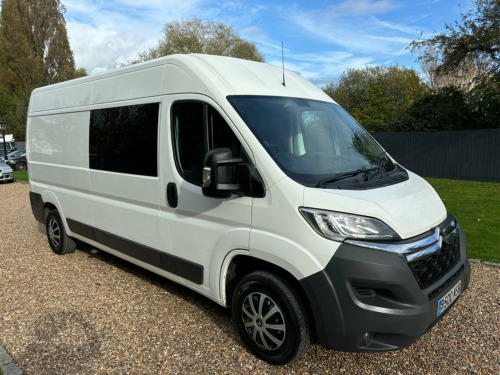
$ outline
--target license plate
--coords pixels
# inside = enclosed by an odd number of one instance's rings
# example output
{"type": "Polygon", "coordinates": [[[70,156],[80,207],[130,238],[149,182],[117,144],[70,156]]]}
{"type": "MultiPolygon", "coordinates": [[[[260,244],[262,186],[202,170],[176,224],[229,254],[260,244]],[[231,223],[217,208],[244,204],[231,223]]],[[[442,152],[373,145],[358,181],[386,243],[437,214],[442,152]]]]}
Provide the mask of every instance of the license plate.
{"type": "Polygon", "coordinates": [[[461,292],[461,279],[444,297],[439,300],[437,310],[437,316],[441,315],[453,302],[457,299],[461,292]]]}

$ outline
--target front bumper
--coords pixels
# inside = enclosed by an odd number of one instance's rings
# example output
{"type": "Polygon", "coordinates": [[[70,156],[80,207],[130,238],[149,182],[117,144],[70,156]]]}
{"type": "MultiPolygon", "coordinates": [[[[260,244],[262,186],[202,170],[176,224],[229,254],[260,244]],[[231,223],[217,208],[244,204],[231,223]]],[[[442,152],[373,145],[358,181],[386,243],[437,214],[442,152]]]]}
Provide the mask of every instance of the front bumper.
{"type": "Polygon", "coordinates": [[[10,172],[6,173],[0,173],[0,182],[3,181],[10,181],[14,180],[14,174],[13,172],[10,172]]]}
{"type": "Polygon", "coordinates": [[[461,280],[462,291],[468,287],[470,280],[470,265],[468,261],[465,236],[462,228],[458,225],[458,260],[451,266],[430,285],[419,284],[405,257],[394,253],[370,249],[345,243],[341,245],[325,269],[300,281],[312,307],[318,339],[325,348],[346,351],[380,351],[401,349],[413,343],[441,319],[450,309],[437,316],[438,301],[461,280]]]}

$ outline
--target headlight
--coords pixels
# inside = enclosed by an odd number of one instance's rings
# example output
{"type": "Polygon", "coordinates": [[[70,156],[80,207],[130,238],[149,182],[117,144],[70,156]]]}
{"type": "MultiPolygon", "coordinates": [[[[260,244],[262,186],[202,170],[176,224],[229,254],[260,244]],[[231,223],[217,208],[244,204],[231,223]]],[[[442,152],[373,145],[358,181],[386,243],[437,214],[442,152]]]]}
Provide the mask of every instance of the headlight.
{"type": "Polygon", "coordinates": [[[13,172],[13,169],[11,168],[5,168],[3,171],[3,172],[8,173],[13,172]]]}
{"type": "Polygon", "coordinates": [[[322,236],[332,240],[341,241],[348,238],[357,239],[368,239],[372,240],[391,239],[399,239],[399,236],[388,225],[377,219],[373,218],[337,212],[320,210],[309,208],[299,208],[300,212],[312,227],[322,236]]]}

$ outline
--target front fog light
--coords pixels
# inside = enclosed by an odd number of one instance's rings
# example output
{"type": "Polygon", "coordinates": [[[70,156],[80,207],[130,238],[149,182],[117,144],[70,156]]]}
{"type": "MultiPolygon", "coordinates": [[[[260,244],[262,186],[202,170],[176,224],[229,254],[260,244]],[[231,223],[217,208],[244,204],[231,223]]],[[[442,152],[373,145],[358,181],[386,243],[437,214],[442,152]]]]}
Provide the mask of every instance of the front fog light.
{"type": "Polygon", "coordinates": [[[358,239],[370,239],[374,240],[387,239],[398,239],[399,237],[388,225],[377,219],[373,218],[343,213],[337,212],[320,210],[309,208],[300,208],[299,210],[303,216],[308,222],[320,235],[333,240],[342,241],[347,238],[358,239]]]}

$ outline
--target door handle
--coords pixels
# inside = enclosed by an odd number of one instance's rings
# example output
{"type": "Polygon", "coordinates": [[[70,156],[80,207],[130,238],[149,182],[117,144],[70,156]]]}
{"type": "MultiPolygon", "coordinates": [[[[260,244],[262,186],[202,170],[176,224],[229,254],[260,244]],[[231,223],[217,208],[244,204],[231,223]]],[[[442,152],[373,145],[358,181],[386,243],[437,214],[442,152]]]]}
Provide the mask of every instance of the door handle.
{"type": "Polygon", "coordinates": [[[176,184],[172,182],[168,182],[166,190],[167,194],[167,201],[170,207],[176,208],[178,203],[178,195],[177,191],[176,184]]]}

